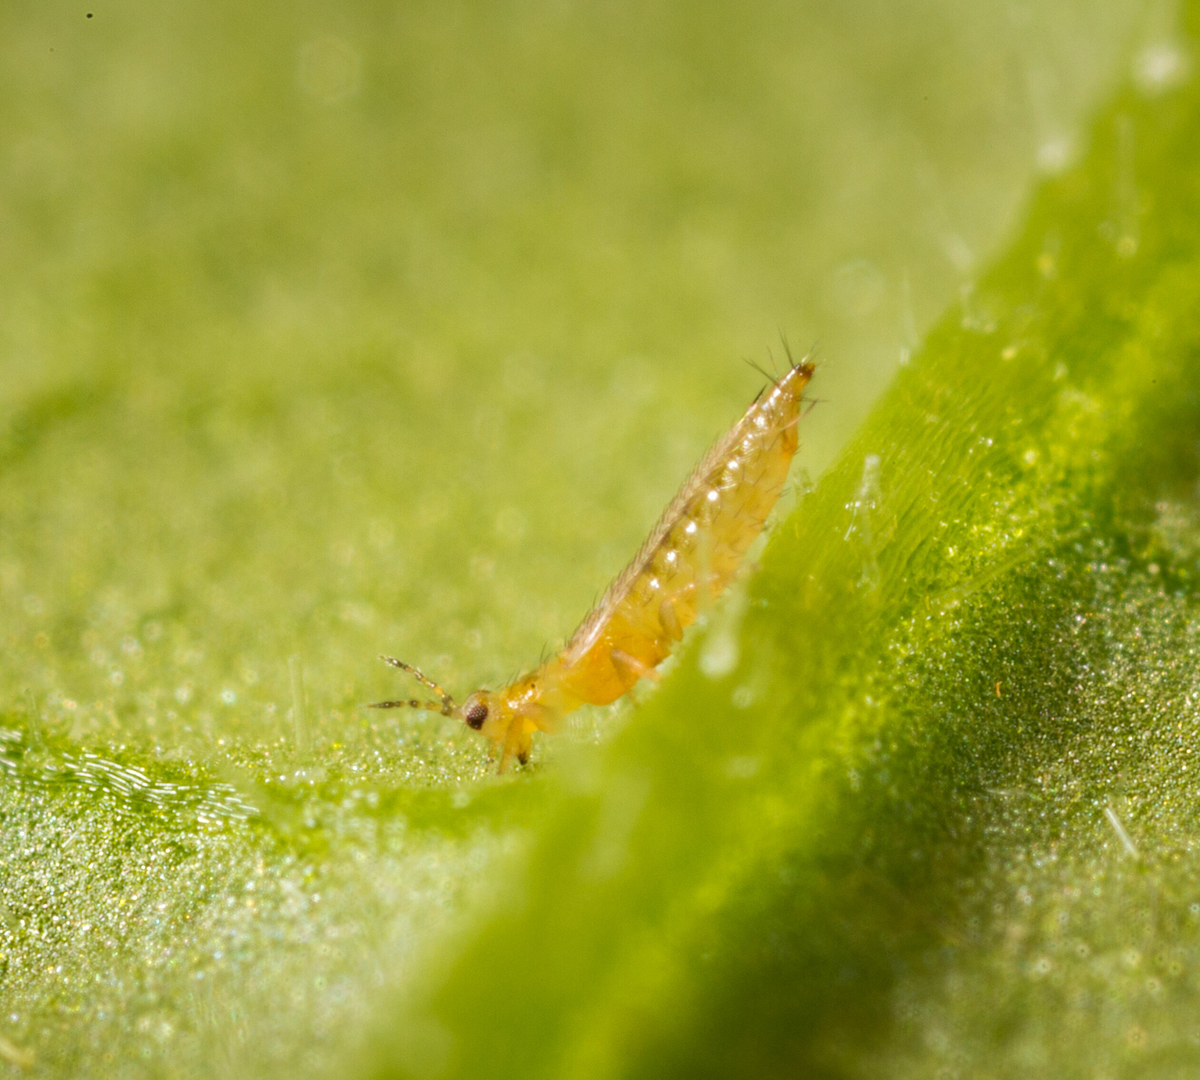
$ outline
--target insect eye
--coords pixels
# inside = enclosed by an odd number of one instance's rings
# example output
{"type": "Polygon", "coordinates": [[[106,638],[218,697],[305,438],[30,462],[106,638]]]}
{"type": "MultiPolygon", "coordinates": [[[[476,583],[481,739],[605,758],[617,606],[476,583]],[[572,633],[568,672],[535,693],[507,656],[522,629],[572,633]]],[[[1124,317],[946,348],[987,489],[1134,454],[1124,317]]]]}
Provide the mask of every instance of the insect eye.
{"type": "Polygon", "coordinates": [[[481,702],[476,702],[468,708],[465,714],[465,721],[469,727],[475,730],[480,730],[488,714],[488,709],[486,705],[481,702]]]}

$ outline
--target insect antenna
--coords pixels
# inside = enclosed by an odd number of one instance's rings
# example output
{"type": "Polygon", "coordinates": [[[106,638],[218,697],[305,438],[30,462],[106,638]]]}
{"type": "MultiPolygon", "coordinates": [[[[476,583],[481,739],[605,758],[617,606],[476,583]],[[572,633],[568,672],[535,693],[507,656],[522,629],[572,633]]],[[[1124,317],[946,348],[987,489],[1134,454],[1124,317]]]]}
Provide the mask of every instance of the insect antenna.
{"type": "Polygon", "coordinates": [[[422,701],[415,699],[401,699],[366,704],[366,708],[387,709],[403,707],[409,707],[421,710],[428,710],[451,715],[451,713],[445,713],[443,708],[439,702],[427,701],[422,701]]]}
{"type": "Polygon", "coordinates": [[[408,673],[439,697],[440,702],[423,702],[415,699],[386,701],[372,704],[367,707],[381,708],[410,707],[420,709],[433,709],[447,716],[455,716],[458,708],[451,695],[435,682],[427,677],[417,668],[395,658],[387,656],[379,656],[384,662],[408,673]]]}

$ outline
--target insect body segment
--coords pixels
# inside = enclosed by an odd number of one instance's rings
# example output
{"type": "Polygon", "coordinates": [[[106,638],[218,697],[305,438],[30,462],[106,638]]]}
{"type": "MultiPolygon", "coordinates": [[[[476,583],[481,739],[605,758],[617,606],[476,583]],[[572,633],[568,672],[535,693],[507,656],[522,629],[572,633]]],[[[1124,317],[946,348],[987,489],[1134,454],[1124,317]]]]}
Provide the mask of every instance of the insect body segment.
{"type": "Polygon", "coordinates": [[[797,425],[803,390],[814,372],[813,364],[802,360],[757,398],[739,422],[708,452],[679,491],[629,566],[617,577],[562,650],[535,670],[497,691],[476,690],[461,707],[415,668],[387,657],[386,661],[410,673],[438,696],[440,704],[389,700],[373,707],[427,707],[461,719],[488,738],[499,753],[501,770],[510,754],[526,762],[535,730],[553,731],[564,716],[584,703],[607,704],[626,694],[643,677],[657,678],[657,669],[699,614],[728,587],[783,489],[798,444],[797,425]]]}

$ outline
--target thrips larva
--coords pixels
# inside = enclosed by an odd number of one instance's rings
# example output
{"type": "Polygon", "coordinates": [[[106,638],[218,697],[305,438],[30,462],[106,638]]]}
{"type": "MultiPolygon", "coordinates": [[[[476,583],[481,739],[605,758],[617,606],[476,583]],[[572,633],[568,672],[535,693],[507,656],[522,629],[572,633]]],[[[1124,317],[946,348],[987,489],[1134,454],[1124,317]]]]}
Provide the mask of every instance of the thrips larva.
{"type": "Polygon", "coordinates": [[[397,700],[375,703],[374,708],[410,707],[435,710],[460,720],[489,739],[499,755],[501,771],[511,754],[524,765],[531,749],[533,731],[554,732],[563,717],[585,703],[605,705],[623,696],[643,677],[658,678],[657,669],[703,608],[721,594],[734,577],[749,546],[760,533],[783,488],[798,443],[797,426],[803,391],[815,368],[805,358],[759,395],[736,425],[710,449],[680,489],[633,560],[614,581],[558,654],[500,690],[476,690],[459,706],[447,692],[413,666],[385,655],[382,660],[410,674],[436,695],[439,701],[397,700]]]}

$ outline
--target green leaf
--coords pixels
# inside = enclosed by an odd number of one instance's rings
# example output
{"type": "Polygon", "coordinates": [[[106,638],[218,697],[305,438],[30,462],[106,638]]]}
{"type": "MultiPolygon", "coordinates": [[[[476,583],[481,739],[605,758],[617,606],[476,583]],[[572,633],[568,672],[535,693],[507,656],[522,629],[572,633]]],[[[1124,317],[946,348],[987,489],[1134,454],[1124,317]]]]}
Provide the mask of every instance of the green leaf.
{"type": "Polygon", "coordinates": [[[553,1077],[891,1075],[1189,1075],[1200,1061],[1195,1015],[1200,993],[1200,867],[1196,862],[1200,695],[1196,490],[1200,472],[1200,96],[1193,85],[1178,93],[1126,93],[1097,121],[1086,160],[1039,191],[1017,242],[938,326],[831,471],[772,538],[737,634],[737,666],[707,675],[702,643],[596,762],[564,767],[512,894],[493,902],[488,922],[434,997],[415,1006],[393,1042],[400,1073],[421,1075],[553,1077]]]}
{"type": "Polygon", "coordinates": [[[1185,1071],[1191,1063],[1196,925],[1190,881],[1195,485],[1196,97],[1190,38],[1122,0],[1075,6],[841,5],[282,4],[65,5],[16,1],[0,13],[0,361],[0,1061],[44,1075],[770,1075],[1185,1071]],[[365,709],[397,688],[380,650],[420,663],[456,691],[497,683],[575,621],[636,545],[689,466],[758,386],[735,356],[758,355],[779,322],[797,343],[821,337],[820,406],[804,419],[804,469],[818,475],[902,359],[909,362],[858,438],[777,530],[758,573],[686,648],[663,689],[615,710],[583,711],[521,771],[497,778],[478,738],[437,716],[365,709]],[[976,269],[1006,235],[1034,167],[1052,178],[1025,215],[1024,237],[982,277],[976,269]],[[1134,49],[1136,86],[1099,118],[1084,157],[1076,131],[1134,49]],[[964,299],[913,359],[919,336],[956,290],[964,299]]]}

